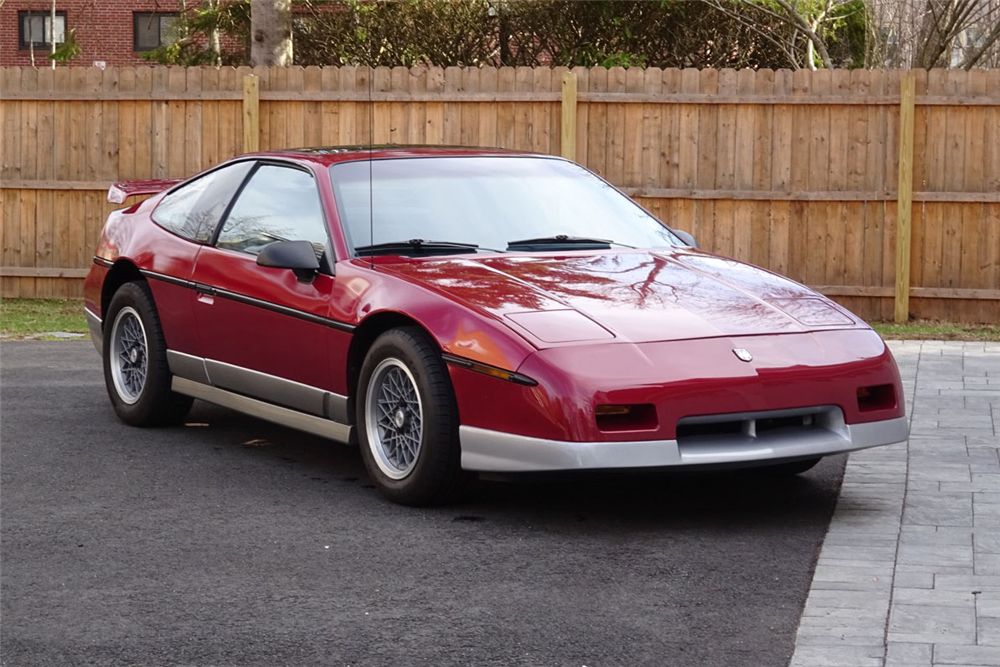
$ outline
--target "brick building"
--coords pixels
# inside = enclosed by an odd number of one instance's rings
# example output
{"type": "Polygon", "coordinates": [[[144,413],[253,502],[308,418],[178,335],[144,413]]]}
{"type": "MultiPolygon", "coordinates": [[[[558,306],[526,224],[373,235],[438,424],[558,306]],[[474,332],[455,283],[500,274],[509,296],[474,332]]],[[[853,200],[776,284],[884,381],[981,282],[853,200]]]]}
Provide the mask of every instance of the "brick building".
{"type": "MultiPolygon", "coordinates": [[[[144,64],[142,53],[157,47],[171,39],[170,25],[177,15],[178,4],[177,0],[56,0],[55,38],[58,46],[66,30],[73,29],[82,52],[69,63],[74,66],[92,66],[96,60],[112,66],[144,64]]],[[[36,67],[48,66],[51,47],[51,0],[5,0],[0,11],[0,66],[23,66],[31,64],[31,41],[34,45],[36,67]]]]}

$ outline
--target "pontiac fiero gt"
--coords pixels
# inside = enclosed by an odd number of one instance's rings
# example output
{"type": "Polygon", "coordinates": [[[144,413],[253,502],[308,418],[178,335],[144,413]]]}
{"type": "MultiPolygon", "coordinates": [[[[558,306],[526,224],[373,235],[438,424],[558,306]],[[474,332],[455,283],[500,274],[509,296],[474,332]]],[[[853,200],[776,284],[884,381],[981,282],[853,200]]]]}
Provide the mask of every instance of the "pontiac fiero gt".
{"type": "Polygon", "coordinates": [[[197,398],[339,441],[358,443],[365,465],[383,494],[398,502],[419,505],[453,498],[476,473],[611,469],[761,466],[789,474],[805,471],[826,455],[901,441],[908,436],[900,380],[894,360],[880,337],[858,318],[814,291],[767,271],[700,250],[691,236],[668,227],[606,182],[575,163],[553,157],[501,151],[446,148],[368,148],[280,150],[238,157],[184,181],[117,182],[108,197],[123,205],[132,195],[152,195],[109,216],[85,287],[87,315],[95,343],[102,353],[108,394],[119,418],[138,427],[178,422],[197,398]]]}

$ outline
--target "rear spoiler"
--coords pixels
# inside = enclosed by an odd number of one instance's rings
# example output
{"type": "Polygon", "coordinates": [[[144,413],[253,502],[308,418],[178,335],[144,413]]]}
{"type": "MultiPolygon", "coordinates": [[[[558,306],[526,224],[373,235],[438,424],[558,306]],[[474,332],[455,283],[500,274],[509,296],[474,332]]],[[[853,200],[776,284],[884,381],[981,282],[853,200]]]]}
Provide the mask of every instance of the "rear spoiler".
{"type": "Polygon", "coordinates": [[[108,201],[117,204],[122,204],[130,197],[138,195],[147,195],[156,194],[173,186],[181,182],[183,179],[152,179],[150,180],[134,180],[115,182],[110,188],[108,194],[108,201]]]}

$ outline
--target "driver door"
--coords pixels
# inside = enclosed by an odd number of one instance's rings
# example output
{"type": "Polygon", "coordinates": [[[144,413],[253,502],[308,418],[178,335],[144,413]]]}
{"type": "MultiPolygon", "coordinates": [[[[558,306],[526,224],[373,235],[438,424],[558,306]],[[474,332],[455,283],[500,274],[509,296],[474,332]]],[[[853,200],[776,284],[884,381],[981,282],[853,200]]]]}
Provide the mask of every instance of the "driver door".
{"type": "Polygon", "coordinates": [[[192,278],[196,285],[194,316],[209,378],[213,385],[302,411],[346,422],[346,399],[341,403],[331,369],[331,348],[348,348],[350,327],[340,327],[328,317],[336,280],[332,274],[333,258],[328,229],[313,173],[290,164],[262,162],[257,164],[223,220],[214,243],[201,249],[192,278]],[[321,258],[321,270],[309,280],[300,280],[291,270],[258,266],[256,259],[262,247],[279,240],[306,240],[312,244],[321,258]]]}

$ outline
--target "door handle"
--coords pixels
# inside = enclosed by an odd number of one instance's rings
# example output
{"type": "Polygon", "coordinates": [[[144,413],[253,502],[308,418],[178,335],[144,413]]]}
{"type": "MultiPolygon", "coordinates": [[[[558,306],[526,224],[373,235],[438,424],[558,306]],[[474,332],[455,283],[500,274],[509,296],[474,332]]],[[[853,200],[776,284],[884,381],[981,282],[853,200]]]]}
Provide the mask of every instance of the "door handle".
{"type": "Polygon", "coordinates": [[[207,305],[212,305],[214,302],[214,297],[216,290],[210,286],[203,284],[196,283],[194,288],[196,292],[198,301],[207,305]]]}

